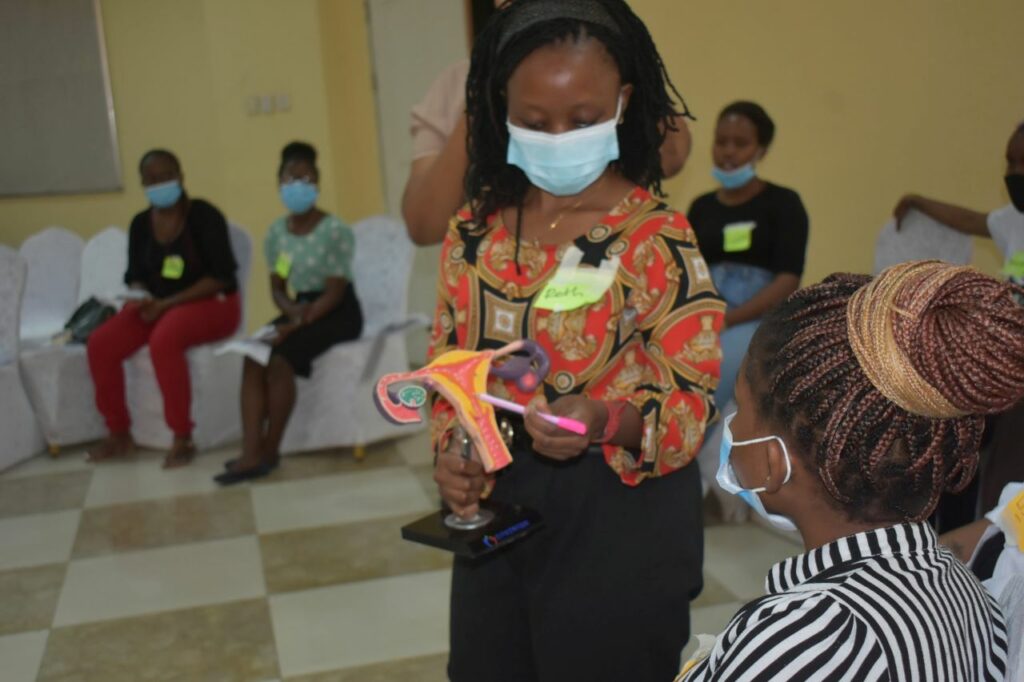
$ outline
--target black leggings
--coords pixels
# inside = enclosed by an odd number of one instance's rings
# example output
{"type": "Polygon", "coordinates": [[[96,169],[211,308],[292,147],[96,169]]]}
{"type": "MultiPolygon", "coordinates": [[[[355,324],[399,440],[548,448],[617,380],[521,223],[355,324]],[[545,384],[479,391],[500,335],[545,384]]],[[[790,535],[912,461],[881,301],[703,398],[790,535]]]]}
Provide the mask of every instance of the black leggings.
{"type": "Polygon", "coordinates": [[[633,488],[623,485],[596,448],[563,464],[519,448],[511,465],[499,475],[493,498],[534,507],[543,515],[546,527],[494,554],[477,561],[456,558],[452,578],[449,675],[452,682],[564,682],[571,680],[622,682],[665,682],[678,673],[681,652],[689,636],[689,602],[701,589],[703,548],[700,481],[696,463],[663,478],[650,479],[633,488]]]}

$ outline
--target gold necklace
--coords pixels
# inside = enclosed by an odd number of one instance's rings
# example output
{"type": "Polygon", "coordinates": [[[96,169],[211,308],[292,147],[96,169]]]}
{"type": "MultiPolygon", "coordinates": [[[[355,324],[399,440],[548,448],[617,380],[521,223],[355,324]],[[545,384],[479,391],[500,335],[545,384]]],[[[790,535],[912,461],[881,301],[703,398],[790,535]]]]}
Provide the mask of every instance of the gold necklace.
{"type": "Polygon", "coordinates": [[[554,221],[549,225],[549,231],[555,230],[564,215],[577,209],[582,203],[582,197],[571,206],[559,212],[554,221]]]}

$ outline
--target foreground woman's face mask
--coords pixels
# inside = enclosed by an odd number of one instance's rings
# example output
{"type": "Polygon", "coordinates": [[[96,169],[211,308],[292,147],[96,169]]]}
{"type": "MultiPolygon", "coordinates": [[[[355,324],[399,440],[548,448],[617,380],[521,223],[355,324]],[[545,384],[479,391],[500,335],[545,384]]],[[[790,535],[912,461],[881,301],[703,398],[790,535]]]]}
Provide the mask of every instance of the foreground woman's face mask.
{"type": "Polygon", "coordinates": [[[623,100],[620,94],[615,115],[608,120],[586,128],[558,134],[543,133],[516,126],[509,121],[507,125],[510,137],[508,145],[507,162],[522,169],[532,184],[546,192],[556,196],[571,196],[579,193],[595,182],[611,162],[619,158],[617,124],[621,115],[623,100]]]}
{"type": "Polygon", "coordinates": [[[767,512],[758,494],[765,491],[764,487],[746,489],[740,484],[730,462],[731,451],[734,446],[744,446],[773,440],[777,440],[781,445],[786,463],[786,474],[782,484],[789,483],[792,473],[791,461],[785,442],[778,436],[769,436],[737,442],[733,442],[730,424],[735,416],[734,412],[723,419],[723,434],[720,450],[720,462],[716,479],[721,488],[725,491],[739,496],[759,514],[777,528],[789,531],[797,530],[796,525],[787,516],[767,512]]]}

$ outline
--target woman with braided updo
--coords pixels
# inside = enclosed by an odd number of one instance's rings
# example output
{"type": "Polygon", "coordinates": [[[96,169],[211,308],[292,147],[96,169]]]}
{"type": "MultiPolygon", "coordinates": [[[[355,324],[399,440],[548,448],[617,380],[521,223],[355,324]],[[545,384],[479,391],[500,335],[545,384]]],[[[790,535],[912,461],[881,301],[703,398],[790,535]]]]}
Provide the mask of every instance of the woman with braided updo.
{"type": "Polygon", "coordinates": [[[1024,396],[1024,310],[1013,299],[1022,290],[966,267],[919,261],[889,268],[873,280],[860,275],[836,275],[796,293],[766,317],[754,337],[736,383],[737,412],[726,417],[718,481],[777,526],[799,529],[807,552],[773,566],[766,580],[768,594],[742,607],[716,641],[688,662],[678,680],[1004,680],[1007,641],[1006,628],[997,603],[951,553],[937,544],[935,533],[925,522],[944,490],[960,490],[975,473],[985,415],[1004,410],[1024,396]]]}

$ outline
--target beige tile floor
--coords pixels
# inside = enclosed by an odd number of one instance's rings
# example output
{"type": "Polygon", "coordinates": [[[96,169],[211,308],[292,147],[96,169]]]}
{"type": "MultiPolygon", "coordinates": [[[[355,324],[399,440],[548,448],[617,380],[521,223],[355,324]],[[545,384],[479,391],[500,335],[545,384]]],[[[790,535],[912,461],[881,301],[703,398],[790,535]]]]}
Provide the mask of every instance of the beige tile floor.
{"type": "MultiPolygon", "coordinates": [[[[162,471],[158,453],[142,453],[130,461],[91,466],[79,449],[54,460],[42,455],[0,475],[0,674],[2,682],[105,682],[159,680],[266,682],[437,682],[445,679],[450,559],[445,553],[401,541],[398,528],[438,504],[423,435],[371,447],[365,460],[357,463],[346,449],[289,457],[273,476],[254,484],[221,490],[210,480],[234,450],[206,453],[187,469],[162,471]]],[[[720,525],[711,508],[706,535],[705,589],[691,607],[692,632],[718,632],[744,601],[760,595],[769,565],[799,550],[789,541],[753,525],[720,525]]]]}

